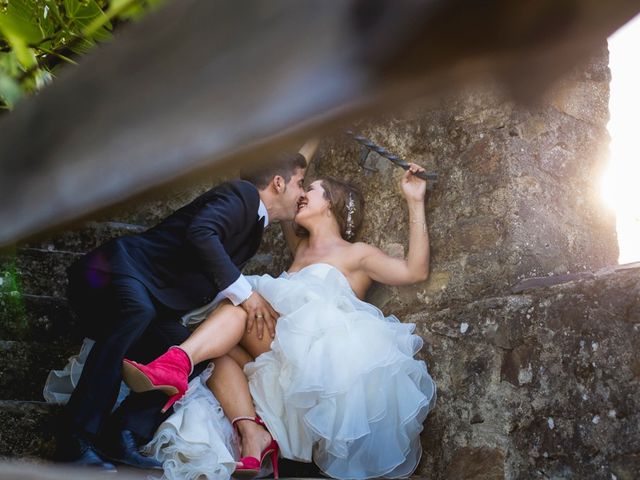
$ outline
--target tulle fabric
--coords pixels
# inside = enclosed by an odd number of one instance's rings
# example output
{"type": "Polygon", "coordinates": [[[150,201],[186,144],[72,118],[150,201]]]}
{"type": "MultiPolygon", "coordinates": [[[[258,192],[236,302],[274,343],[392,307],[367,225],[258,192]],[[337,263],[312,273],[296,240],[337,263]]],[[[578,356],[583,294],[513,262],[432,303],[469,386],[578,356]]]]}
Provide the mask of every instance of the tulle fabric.
{"type": "MultiPolygon", "coordinates": [[[[151,456],[163,464],[163,480],[228,480],[235,469],[235,461],[240,458],[239,443],[234,430],[215,397],[205,384],[212,372],[213,364],[208,369],[190,382],[185,396],[174,405],[174,413],[160,425],[151,441],[141,449],[142,453],[151,456]]],[[[69,358],[67,365],[61,370],[51,371],[47,379],[43,392],[46,401],[52,403],[65,404],[76,386],[87,357],[95,342],[86,338],[79,354],[69,358]]],[[[130,392],[123,382],[117,404],[130,392]]],[[[271,474],[270,466],[265,467],[260,476],[271,474]]],[[[148,479],[158,479],[148,475],[148,479]]]]}
{"type": "Polygon", "coordinates": [[[162,462],[164,471],[163,479],[172,480],[228,480],[235,469],[235,461],[240,457],[239,442],[234,430],[219,404],[205,383],[210,371],[191,381],[186,395],[175,404],[173,413],[157,430],[151,442],[142,449],[143,453],[152,456],[162,462]]]}
{"type": "Polygon", "coordinates": [[[407,477],[415,470],[421,455],[419,436],[424,421],[436,398],[436,388],[424,362],[412,358],[422,346],[421,338],[413,334],[415,325],[400,323],[395,316],[385,317],[380,310],[356,297],[343,274],[329,264],[314,264],[294,274],[273,278],[269,276],[248,277],[253,286],[280,314],[272,349],[245,367],[256,409],[278,442],[284,457],[305,462],[314,461],[324,473],[335,478],[407,477]]]}
{"type": "MultiPolygon", "coordinates": [[[[415,471],[422,452],[419,436],[425,419],[436,400],[436,386],[427,371],[426,364],[412,357],[422,346],[422,340],[414,333],[414,324],[401,324],[395,316],[385,317],[380,310],[356,298],[342,272],[327,264],[314,264],[296,273],[274,278],[266,275],[247,277],[254,289],[267,299],[280,314],[272,349],[245,367],[256,409],[281,447],[281,455],[290,459],[307,462],[313,460],[327,475],[336,478],[408,477],[415,471]]],[[[228,480],[239,457],[237,437],[219,404],[205,384],[211,369],[190,382],[188,392],[174,407],[174,412],[160,427],[144,451],[163,463],[164,478],[170,480],[186,479],[228,480]]],[[[46,400],[65,404],[78,380],[92,343],[88,340],[79,355],[71,358],[64,370],[51,372],[44,390],[46,400]]],[[[208,312],[193,311],[198,318],[183,317],[185,322],[194,323],[208,312]]]]}
{"type": "Polygon", "coordinates": [[[95,343],[92,339],[85,338],[78,354],[68,358],[68,362],[62,370],[51,370],[46,380],[43,390],[43,395],[46,401],[50,403],[63,404],[67,403],[78,382],[88,355],[95,343]]]}
{"type": "MultiPolygon", "coordinates": [[[[72,356],[68,358],[68,362],[62,370],[51,370],[45,382],[43,389],[43,396],[46,402],[57,404],[66,404],[68,401],[79,380],[87,358],[95,342],[93,339],[85,338],[78,354],[72,356]]],[[[122,383],[120,388],[114,409],[126,398],[130,391],[126,384],[122,383]]]]}

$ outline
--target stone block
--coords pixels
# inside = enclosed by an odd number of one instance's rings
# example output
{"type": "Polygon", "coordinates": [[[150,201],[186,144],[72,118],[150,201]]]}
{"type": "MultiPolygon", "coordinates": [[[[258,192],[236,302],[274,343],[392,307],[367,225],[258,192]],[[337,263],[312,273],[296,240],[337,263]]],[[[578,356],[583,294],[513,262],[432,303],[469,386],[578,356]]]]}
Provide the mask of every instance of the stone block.
{"type": "Polygon", "coordinates": [[[16,293],[0,293],[0,339],[7,340],[55,341],[61,338],[80,340],[76,320],[70,311],[66,301],[62,298],[31,295],[23,295],[16,293]]]}
{"type": "Polygon", "coordinates": [[[26,248],[22,248],[13,253],[5,253],[0,256],[0,275],[3,280],[0,290],[6,292],[16,291],[22,294],[48,296],[64,298],[67,283],[66,270],[81,254],[72,252],[26,248]]]}
{"type": "Polygon", "coordinates": [[[636,268],[530,290],[524,294],[487,298],[462,306],[448,308],[435,313],[422,311],[404,319],[416,323],[418,332],[428,343],[423,352],[438,387],[438,403],[426,423],[423,438],[425,453],[418,473],[437,478],[486,478],[472,475],[493,472],[488,463],[481,468],[483,457],[505,459],[490,463],[499,465],[498,478],[534,478],[537,472],[544,472],[550,478],[619,478],[637,470],[637,453],[640,449],[640,378],[637,366],[637,353],[640,348],[640,318],[636,314],[640,299],[640,277],[636,268]]]}
{"type": "Polygon", "coordinates": [[[453,456],[453,460],[447,468],[444,478],[448,479],[467,480],[501,480],[505,479],[504,472],[505,453],[501,450],[482,447],[478,448],[468,447],[464,447],[457,450],[453,456]]]}
{"type": "MultiPolygon", "coordinates": [[[[353,129],[406,160],[423,164],[426,169],[439,171],[439,182],[427,202],[427,218],[430,232],[432,273],[447,272],[446,290],[440,290],[441,278],[434,279],[436,286],[430,286],[429,281],[414,286],[414,301],[407,305],[405,292],[389,288],[386,299],[377,291],[376,298],[390,311],[421,310],[437,311],[453,303],[465,303],[484,296],[506,295],[523,278],[591,271],[616,262],[617,254],[613,214],[603,206],[596,181],[604,166],[607,141],[608,56],[604,48],[533,105],[521,106],[508,100],[497,85],[474,85],[426,105],[416,104],[400,113],[355,125],[353,129]]],[[[408,227],[406,206],[398,185],[402,171],[381,159],[366,164],[377,168],[375,173],[359,167],[360,146],[345,136],[334,136],[323,143],[307,175],[311,179],[325,175],[334,176],[355,182],[365,194],[365,225],[358,238],[384,249],[386,245],[401,244],[407,252],[408,227]]]]}
{"type": "Polygon", "coordinates": [[[30,402],[1,400],[0,405],[0,457],[49,459],[53,458],[55,450],[55,415],[60,411],[60,407],[42,402],[30,402]]]}
{"type": "MultiPolygon", "coordinates": [[[[106,475],[99,473],[92,473],[83,468],[74,468],[67,465],[48,462],[33,458],[29,458],[26,460],[12,460],[0,462],[0,480],[73,480],[104,479],[106,475]]],[[[118,480],[146,480],[151,477],[147,471],[120,466],[117,475],[118,480]]]]}
{"type": "Polygon", "coordinates": [[[21,246],[23,247],[49,251],[60,251],[81,253],[85,253],[102,244],[110,240],[121,236],[135,234],[144,231],[147,227],[141,225],[110,221],[88,221],[86,223],[54,232],[50,232],[46,235],[29,241],[21,246]]]}
{"type": "Polygon", "coordinates": [[[42,391],[46,379],[51,369],[61,369],[66,365],[68,357],[78,353],[80,344],[72,342],[64,341],[42,343],[36,342],[8,341],[0,341],[0,400],[43,400],[42,391]]]}

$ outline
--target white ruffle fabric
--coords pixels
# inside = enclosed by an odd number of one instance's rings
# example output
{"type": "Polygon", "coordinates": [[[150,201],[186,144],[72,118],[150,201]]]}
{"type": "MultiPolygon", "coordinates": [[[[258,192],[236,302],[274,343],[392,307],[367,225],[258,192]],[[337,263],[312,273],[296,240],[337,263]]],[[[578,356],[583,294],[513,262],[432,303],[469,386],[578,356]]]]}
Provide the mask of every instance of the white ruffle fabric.
{"type": "MultiPolygon", "coordinates": [[[[43,390],[43,396],[47,402],[58,404],[66,404],[68,401],[80,378],[86,360],[95,342],[93,339],[85,338],[78,354],[68,358],[68,362],[62,370],[54,370],[50,371],[45,383],[43,390]]],[[[122,382],[114,408],[114,410],[129,393],[129,388],[122,382]]]]}
{"type": "Polygon", "coordinates": [[[162,462],[164,471],[163,479],[172,480],[228,480],[235,469],[235,462],[240,456],[239,443],[231,423],[224,414],[220,405],[205,383],[211,371],[209,370],[191,381],[186,395],[174,405],[174,412],[158,429],[151,442],[143,447],[143,453],[152,456],[162,462]]]}
{"type": "Polygon", "coordinates": [[[422,347],[422,339],[413,333],[415,325],[402,323],[394,316],[385,317],[379,309],[357,298],[343,274],[332,265],[315,263],[295,273],[275,278],[266,275],[247,277],[253,286],[280,314],[271,351],[267,352],[245,367],[256,409],[279,444],[284,457],[305,462],[314,461],[324,473],[335,478],[408,477],[415,470],[422,452],[419,436],[426,416],[435,403],[436,388],[424,362],[412,358],[422,347]]]}
{"type": "Polygon", "coordinates": [[[85,338],[78,354],[68,358],[68,362],[62,370],[54,370],[50,371],[45,383],[43,390],[43,395],[46,401],[50,403],[63,404],[67,403],[78,382],[88,355],[95,342],[91,339],[85,338]]]}
{"type": "MultiPolygon", "coordinates": [[[[142,448],[142,452],[160,461],[163,466],[163,480],[228,480],[235,469],[235,461],[240,458],[239,443],[230,422],[224,414],[217,400],[205,384],[213,369],[213,364],[200,375],[192,380],[184,397],[174,405],[174,413],[160,425],[152,440],[142,448]]],[[[77,383],[88,355],[95,342],[86,338],[79,354],[71,357],[63,370],[51,371],[47,379],[43,393],[46,401],[51,403],[66,404],[77,383]]],[[[123,382],[120,393],[118,403],[128,394],[129,390],[123,382]]],[[[266,465],[262,475],[267,475],[272,471],[266,465]]]]}
{"type": "MultiPolygon", "coordinates": [[[[414,333],[415,325],[400,323],[395,316],[385,317],[379,309],[357,298],[343,274],[333,266],[321,263],[309,266],[298,272],[274,278],[266,275],[246,277],[252,285],[280,314],[271,351],[267,352],[245,367],[256,409],[281,447],[281,455],[289,459],[307,462],[312,460],[329,476],[342,479],[361,479],[377,477],[397,478],[410,476],[416,468],[422,452],[419,436],[425,418],[436,401],[436,388],[424,362],[413,358],[422,346],[422,340],[414,333]]],[[[169,480],[188,479],[228,480],[239,456],[237,439],[219,404],[205,384],[211,369],[190,382],[187,394],[174,407],[174,413],[160,426],[153,439],[143,450],[163,463],[164,477],[169,480]]],[[[51,372],[44,390],[46,400],[64,404],[76,385],[91,344],[85,342],[80,356],[72,357],[65,370],[51,372]]],[[[203,319],[207,314],[200,309],[193,314],[203,319]]],[[[196,322],[187,315],[183,321],[190,323],[196,322]]]]}

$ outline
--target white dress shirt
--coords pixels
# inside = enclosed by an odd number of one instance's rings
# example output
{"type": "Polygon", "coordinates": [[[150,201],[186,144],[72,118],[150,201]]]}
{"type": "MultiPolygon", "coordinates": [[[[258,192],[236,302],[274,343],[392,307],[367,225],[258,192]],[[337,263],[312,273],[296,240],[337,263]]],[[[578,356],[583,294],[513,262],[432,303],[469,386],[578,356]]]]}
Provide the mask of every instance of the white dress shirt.
{"type": "MultiPolygon", "coordinates": [[[[214,304],[220,301],[224,297],[228,299],[236,306],[243,302],[251,295],[252,291],[250,284],[241,273],[236,281],[220,292],[218,294],[213,301],[214,304]]],[[[258,211],[258,220],[264,218],[264,228],[268,227],[269,221],[268,213],[265,204],[260,200],[258,211]]]]}
{"type": "MultiPolygon", "coordinates": [[[[205,320],[208,315],[223,298],[228,298],[236,307],[250,296],[252,292],[251,285],[241,273],[237,280],[225,289],[219,292],[211,302],[182,316],[182,321],[183,325],[190,325],[197,324],[205,320]]],[[[269,222],[268,212],[261,199],[258,210],[258,220],[264,218],[264,228],[266,228],[269,222]]]]}

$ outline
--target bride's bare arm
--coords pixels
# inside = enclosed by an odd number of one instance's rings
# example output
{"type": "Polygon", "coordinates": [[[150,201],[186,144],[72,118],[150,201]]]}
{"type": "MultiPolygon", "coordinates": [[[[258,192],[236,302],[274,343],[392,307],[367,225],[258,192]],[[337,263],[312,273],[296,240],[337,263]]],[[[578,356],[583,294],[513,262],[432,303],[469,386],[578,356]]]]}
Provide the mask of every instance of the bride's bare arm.
{"type": "MultiPolygon", "coordinates": [[[[292,254],[295,254],[297,248],[301,240],[302,239],[295,234],[295,223],[292,221],[284,222],[280,222],[284,237],[289,248],[292,254]]],[[[299,149],[299,153],[305,158],[307,166],[308,167],[316,152],[319,144],[319,138],[311,138],[299,149]]]]}
{"type": "Polygon", "coordinates": [[[404,175],[402,181],[402,187],[407,203],[409,211],[409,251],[406,259],[399,259],[391,257],[374,247],[368,246],[364,251],[361,262],[361,268],[374,280],[389,285],[402,285],[427,280],[429,273],[429,238],[425,215],[424,197],[426,192],[426,183],[411,173],[425,170],[411,163],[411,168],[404,175]]]}
{"type": "Polygon", "coordinates": [[[308,166],[310,162],[314,157],[318,147],[319,143],[319,138],[312,138],[307,140],[305,144],[300,148],[298,153],[304,156],[308,166]]]}

